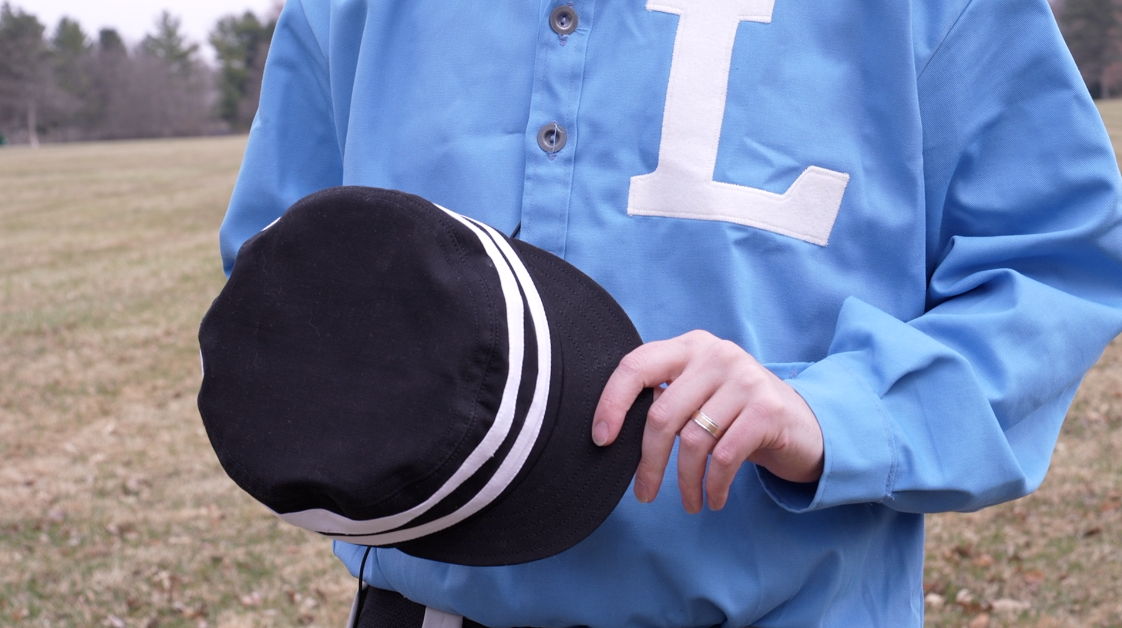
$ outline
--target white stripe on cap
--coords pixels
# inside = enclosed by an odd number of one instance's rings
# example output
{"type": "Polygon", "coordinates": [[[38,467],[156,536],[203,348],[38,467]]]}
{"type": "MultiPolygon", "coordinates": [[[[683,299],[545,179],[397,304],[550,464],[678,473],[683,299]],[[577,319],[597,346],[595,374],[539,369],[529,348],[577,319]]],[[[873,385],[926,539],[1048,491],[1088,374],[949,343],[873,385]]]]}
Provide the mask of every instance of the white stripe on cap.
{"type": "Polygon", "coordinates": [[[480,227],[489,234],[492,241],[499,246],[522,286],[535,328],[538,359],[538,375],[531,404],[516,441],[496,472],[480,492],[453,513],[418,526],[381,534],[362,536],[335,537],[340,540],[367,545],[386,545],[408,541],[449,528],[483,509],[502,493],[521,470],[540,433],[548,400],[552,366],[551,339],[545,309],[535,285],[521,260],[501,235],[487,226],[441,208],[480,236],[480,227]]]}
{"type": "Polygon", "coordinates": [[[529,274],[508,243],[487,225],[466,219],[455,212],[439,207],[476,234],[496,269],[506,302],[509,354],[507,380],[495,419],[485,437],[447,482],[422,504],[395,515],[366,520],[353,520],[328,510],[317,508],[278,516],[289,523],[346,541],[376,545],[399,543],[430,534],[457,524],[487,506],[506,489],[522,468],[540,432],[548,398],[551,366],[549,325],[545,317],[545,308],[529,274]],[[515,403],[522,378],[525,326],[522,294],[518,292],[518,285],[522,285],[534,322],[539,361],[533,399],[522,427],[511,450],[484,488],[457,510],[423,525],[386,532],[408,523],[436,505],[480,469],[495,453],[508,435],[514,420],[515,403]]]}

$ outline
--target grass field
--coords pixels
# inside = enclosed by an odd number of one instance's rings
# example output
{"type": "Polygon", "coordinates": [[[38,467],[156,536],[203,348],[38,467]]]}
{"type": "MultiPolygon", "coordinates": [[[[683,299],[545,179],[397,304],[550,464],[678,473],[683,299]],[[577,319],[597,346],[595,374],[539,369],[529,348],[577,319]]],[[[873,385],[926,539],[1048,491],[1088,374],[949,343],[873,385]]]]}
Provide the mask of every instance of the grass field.
{"type": "MultiPolygon", "coordinates": [[[[196,324],[224,281],[217,259],[216,232],[234,181],[245,139],[226,138],[0,149],[0,626],[109,627],[343,626],[354,584],[332,557],[327,542],[281,523],[233,486],[220,469],[206,441],[193,401],[199,382],[196,324]]],[[[1122,352],[1117,341],[1087,378],[1068,419],[1047,481],[1034,496],[975,514],[944,514],[928,517],[928,626],[1122,626],[1122,352]]],[[[1122,102],[1104,105],[1104,116],[1122,144],[1122,102]]]]}
{"type": "Polygon", "coordinates": [[[222,473],[203,433],[194,400],[200,378],[196,328],[203,313],[225,281],[216,258],[216,231],[234,182],[245,139],[217,139],[51,146],[35,151],[10,147],[0,151],[0,424],[0,625],[33,626],[341,626],[345,621],[353,584],[330,554],[330,544],[281,523],[241,493],[222,473]]]}

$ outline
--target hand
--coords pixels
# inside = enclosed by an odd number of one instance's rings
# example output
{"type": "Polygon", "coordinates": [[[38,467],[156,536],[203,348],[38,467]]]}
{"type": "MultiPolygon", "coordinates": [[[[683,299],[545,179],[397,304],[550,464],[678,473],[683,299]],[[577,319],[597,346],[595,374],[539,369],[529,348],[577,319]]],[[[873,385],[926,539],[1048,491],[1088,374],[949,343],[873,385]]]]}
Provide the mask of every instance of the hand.
{"type": "Polygon", "coordinates": [[[780,478],[795,482],[811,482],[820,479],[825,458],[822,432],[812,410],[794,389],[769,371],[739,346],[704,331],[694,331],[672,339],[646,343],[624,357],[608,381],[597,406],[593,423],[593,441],[602,446],[612,443],[618,434],[626,413],[643,388],[654,388],[657,396],[648,414],[642,445],[642,456],[635,478],[635,495],[641,503],[651,502],[657,495],[676,436],[680,437],[678,479],[683,505],[690,514],[702,510],[703,481],[710,509],[718,510],[724,507],[733,478],[745,460],[763,466],[780,478]],[[719,440],[691,419],[693,412],[699,409],[726,431],[719,440]]]}

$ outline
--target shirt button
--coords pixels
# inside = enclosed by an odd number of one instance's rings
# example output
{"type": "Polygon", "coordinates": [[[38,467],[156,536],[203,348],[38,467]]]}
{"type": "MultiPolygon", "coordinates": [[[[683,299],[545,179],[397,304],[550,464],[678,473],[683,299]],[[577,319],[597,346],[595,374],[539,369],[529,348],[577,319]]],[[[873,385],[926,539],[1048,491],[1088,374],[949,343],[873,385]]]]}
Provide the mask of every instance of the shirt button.
{"type": "Polygon", "coordinates": [[[539,131],[537,137],[537,141],[540,148],[547,153],[553,154],[559,152],[565,145],[567,141],[567,134],[564,128],[555,122],[551,122],[542,126],[539,131]]]}
{"type": "Polygon", "coordinates": [[[566,5],[562,5],[553,10],[550,17],[550,26],[558,35],[568,35],[575,31],[579,22],[577,13],[573,7],[566,5]]]}

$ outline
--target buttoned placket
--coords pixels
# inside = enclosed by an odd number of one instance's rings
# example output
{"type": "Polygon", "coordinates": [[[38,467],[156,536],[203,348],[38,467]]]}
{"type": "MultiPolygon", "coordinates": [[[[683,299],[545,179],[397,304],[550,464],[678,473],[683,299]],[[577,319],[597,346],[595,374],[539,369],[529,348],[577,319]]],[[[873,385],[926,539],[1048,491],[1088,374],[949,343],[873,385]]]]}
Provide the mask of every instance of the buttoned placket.
{"type": "Polygon", "coordinates": [[[534,83],[525,135],[525,169],[521,217],[520,238],[564,258],[571,198],[573,172],[576,154],[579,147],[578,114],[584,75],[588,35],[593,23],[595,0],[576,0],[569,2],[547,1],[540,6],[537,28],[539,33],[534,72],[534,83]]]}

